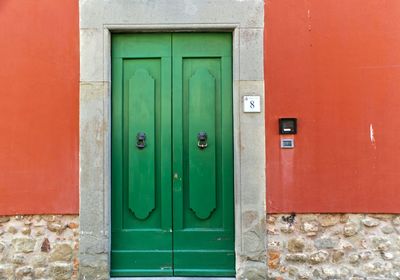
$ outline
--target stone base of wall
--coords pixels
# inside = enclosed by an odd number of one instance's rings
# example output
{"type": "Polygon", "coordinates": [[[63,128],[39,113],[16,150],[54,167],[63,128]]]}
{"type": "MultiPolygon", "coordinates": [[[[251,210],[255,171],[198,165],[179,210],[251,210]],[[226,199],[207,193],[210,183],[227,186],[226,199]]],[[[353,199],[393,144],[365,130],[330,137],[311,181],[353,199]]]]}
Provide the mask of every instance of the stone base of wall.
{"type": "Polygon", "coordinates": [[[308,215],[304,214],[294,215],[268,215],[267,220],[268,242],[268,279],[280,280],[287,279],[333,279],[366,280],[379,280],[400,279],[400,215],[362,214],[324,214],[308,215]]]}
{"type": "Polygon", "coordinates": [[[79,263],[77,258],[78,252],[79,236],[78,215],[31,215],[29,216],[0,216],[0,279],[3,280],[57,279],[58,280],[77,279],[77,272],[79,263]]]}
{"type": "MultiPolygon", "coordinates": [[[[275,280],[294,279],[299,280],[324,279],[371,280],[385,280],[400,279],[400,215],[362,214],[306,214],[292,215],[267,215],[268,251],[268,280],[275,280]]],[[[78,255],[79,233],[78,215],[34,215],[32,216],[12,216],[0,217],[0,280],[58,279],[56,280],[77,279],[79,266],[78,255]]]]}

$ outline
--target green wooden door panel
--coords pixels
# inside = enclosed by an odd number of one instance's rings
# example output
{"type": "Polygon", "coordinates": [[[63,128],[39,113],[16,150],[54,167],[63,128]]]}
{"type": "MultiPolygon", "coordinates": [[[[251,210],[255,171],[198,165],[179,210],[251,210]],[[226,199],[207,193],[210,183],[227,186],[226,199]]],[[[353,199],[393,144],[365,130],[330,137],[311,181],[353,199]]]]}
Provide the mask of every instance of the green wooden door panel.
{"type": "Polygon", "coordinates": [[[173,253],[176,254],[173,259],[175,259],[174,266],[174,276],[197,276],[201,277],[220,276],[234,276],[235,253],[229,250],[225,251],[223,250],[219,251],[215,250],[214,251],[206,250],[192,250],[186,252],[181,250],[173,253]]]}
{"type": "Polygon", "coordinates": [[[112,276],[226,276],[234,274],[233,171],[232,106],[232,66],[231,33],[192,33],[154,34],[116,34],[112,36],[112,234],[111,271],[112,276]],[[204,149],[197,148],[197,134],[203,131],[207,133],[208,147],[204,149]],[[146,133],[146,147],[141,150],[136,147],[137,132],[146,133]]]}
{"type": "Polygon", "coordinates": [[[233,170],[232,110],[231,34],[215,33],[191,34],[178,33],[172,35],[173,51],[172,59],[173,85],[173,169],[177,176],[173,183],[173,207],[174,275],[187,276],[229,276],[235,274],[234,266],[235,256],[234,251],[233,170]],[[209,137],[209,146],[205,149],[200,151],[197,146],[197,133],[204,129],[209,137]]]}
{"type": "Polygon", "coordinates": [[[119,34],[112,37],[112,184],[112,227],[111,276],[168,276],[173,274],[171,192],[171,154],[160,147],[171,148],[171,78],[170,74],[171,64],[171,40],[170,36],[154,34],[150,35],[136,36],[131,35],[125,36],[119,34]],[[143,150],[136,147],[136,136],[138,132],[146,132],[146,146],[143,150]]]}
{"type": "MultiPolygon", "coordinates": [[[[145,34],[112,34],[112,58],[142,58],[171,57],[171,34],[167,33],[149,33],[145,34]]],[[[168,73],[170,76],[170,68],[168,73]]]]}
{"type": "Polygon", "coordinates": [[[216,198],[215,155],[216,151],[215,138],[215,79],[206,68],[199,68],[189,80],[188,105],[188,157],[189,161],[188,165],[189,173],[188,179],[189,197],[189,204],[190,208],[199,219],[207,219],[216,208],[216,198]],[[207,139],[207,147],[204,148],[198,147],[199,143],[198,136],[199,133],[206,133],[207,139]]]}
{"type": "Polygon", "coordinates": [[[129,209],[134,213],[137,218],[142,220],[146,219],[155,208],[155,137],[154,133],[155,123],[155,80],[149,75],[148,71],[142,68],[137,70],[129,80],[128,97],[127,101],[129,105],[128,114],[128,169],[129,209]],[[137,138],[144,134],[144,142],[137,138]],[[145,148],[139,148],[143,144],[145,148]],[[139,147],[135,147],[135,142],[139,147]]]}

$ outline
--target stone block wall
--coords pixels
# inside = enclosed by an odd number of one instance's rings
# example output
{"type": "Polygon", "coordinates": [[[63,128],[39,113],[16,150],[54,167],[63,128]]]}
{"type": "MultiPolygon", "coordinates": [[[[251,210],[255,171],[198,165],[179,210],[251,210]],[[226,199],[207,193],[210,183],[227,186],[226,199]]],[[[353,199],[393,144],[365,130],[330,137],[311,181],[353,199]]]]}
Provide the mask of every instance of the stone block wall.
{"type": "Polygon", "coordinates": [[[272,280],[295,279],[334,279],[357,280],[385,280],[400,279],[400,215],[362,214],[317,214],[309,215],[303,214],[297,215],[268,215],[267,220],[268,244],[268,279],[272,280]]]}
{"type": "MultiPolygon", "coordinates": [[[[301,214],[297,215],[285,214],[267,216],[268,262],[268,280],[296,280],[327,279],[360,280],[389,280],[400,279],[400,215],[378,214],[301,214]]],[[[29,216],[0,216],[0,280],[25,280],[34,279],[45,280],[52,279],[57,280],[78,279],[78,256],[79,234],[78,216],[74,215],[31,215],[29,216]]],[[[264,277],[255,277],[255,279],[263,279],[264,277]]]]}
{"type": "Polygon", "coordinates": [[[29,216],[0,216],[0,280],[23,280],[38,279],[43,280],[47,279],[62,280],[77,279],[78,263],[79,226],[77,215],[64,215],[60,216],[50,215],[31,215],[29,216]]]}

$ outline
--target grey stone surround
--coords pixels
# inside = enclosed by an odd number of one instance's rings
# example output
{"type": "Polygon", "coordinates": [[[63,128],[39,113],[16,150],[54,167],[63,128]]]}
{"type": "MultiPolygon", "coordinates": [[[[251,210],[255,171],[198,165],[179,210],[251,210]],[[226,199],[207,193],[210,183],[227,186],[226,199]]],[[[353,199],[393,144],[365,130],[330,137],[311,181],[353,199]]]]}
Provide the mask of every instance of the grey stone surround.
{"type": "Polygon", "coordinates": [[[266,279],[265,186],[265,134],[263,101],[264,95],[263,52],[264,0],[210,0],[206,1],[190,0],[80,0],[80,237],[80,279],[109,279],[110,225],[110,196],[111,192],[110,173],[110,135],[111,131],[110,98],[111,67],[110,60],[110,40],[112,32],[141,32],[224,31],[233,33],[233,78],[234,122],[235,196],[236,260],[237,279],[266,279]],[[262,102],[261,113],[243,113],[242,99],[243,95],[260,95],[262,102]]]}

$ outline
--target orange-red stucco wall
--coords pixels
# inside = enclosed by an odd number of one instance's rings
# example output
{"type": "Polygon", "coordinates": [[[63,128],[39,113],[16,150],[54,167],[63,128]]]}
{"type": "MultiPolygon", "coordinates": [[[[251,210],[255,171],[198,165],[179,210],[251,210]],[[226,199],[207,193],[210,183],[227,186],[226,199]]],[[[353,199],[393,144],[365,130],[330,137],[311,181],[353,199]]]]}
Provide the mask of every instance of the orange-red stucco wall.
{"type": "Polygon", "coordinates": [[[31,0],[27,1],[1,0],[0,5],[0,164],[0,214],[71,213],[78,213],[78,163],[79,141],[79,38],[78,1],[64,0],[31,0]]]}
{"type": "MultiPolygon", "coordinates": [[[[400,212],[400,0],[266,0],[265,56],[267,153],[267,207],[269,212],[400,212]],[[299,125],[295,141],[296,147],[290,151],[279,148],[278,117],[297,117],[299,125]]],[[[79,89],[79,41],[78,1],[62,0],[43,0],[27,1],[1,0],[0,5],[0,74],[1,89],[0,100],[0,214],[78,213],[79,89]]]]}
{"type": "Polygon", "coordinates": [[[400,0],[267,0],[266,5],[265,57],[267,154],[267,207],[269,212],[400,212],[400,0]],[[295,137],[295,148],[291,150],[279,149],[278,117],[298,117],[298,133],[295,137]]]}

